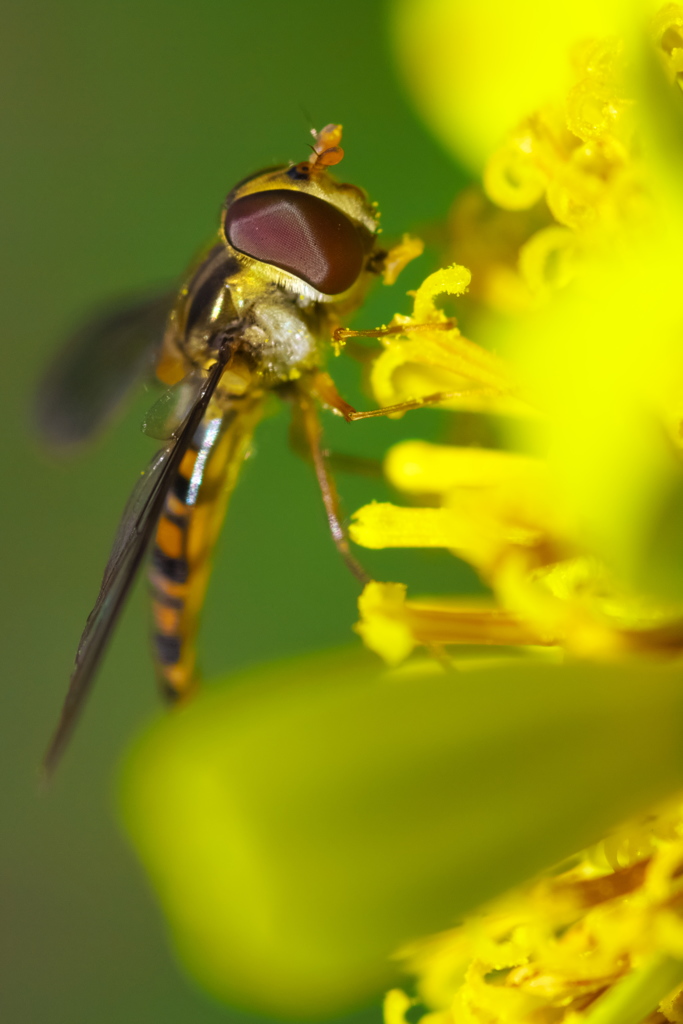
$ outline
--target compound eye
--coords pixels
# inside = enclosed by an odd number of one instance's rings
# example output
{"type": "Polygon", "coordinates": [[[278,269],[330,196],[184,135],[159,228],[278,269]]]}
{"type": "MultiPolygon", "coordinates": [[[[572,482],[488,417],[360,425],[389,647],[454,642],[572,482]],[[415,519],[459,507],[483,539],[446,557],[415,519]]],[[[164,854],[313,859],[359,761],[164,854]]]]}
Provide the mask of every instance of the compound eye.
{"type": "Polygon", "coordinates": [[[225,213],[224,226],[226,240],[237,250],[253,258],[292,273],[322,293],[335,296],[351,287],[363,269],[365,250],[360,234],[350,219],[330,203],[310,194],[287,189],[275,189],[251,194],[234,201],[225,213]]]}

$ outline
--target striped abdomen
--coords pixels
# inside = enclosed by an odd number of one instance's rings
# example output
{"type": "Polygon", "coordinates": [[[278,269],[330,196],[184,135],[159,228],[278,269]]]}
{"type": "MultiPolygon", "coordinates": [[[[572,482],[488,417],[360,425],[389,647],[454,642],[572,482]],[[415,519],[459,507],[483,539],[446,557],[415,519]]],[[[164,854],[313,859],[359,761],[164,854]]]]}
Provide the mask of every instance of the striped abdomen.
{"type": "Polygon", "coordinates": [[[191,691],[196,683],[196,660],[195,637],[210,571],[210,558],[223,518],[228,498],[247,449],[259,410],[257,403],[249,403],[248,407],[231,410],[222,417],[206,418],[199,427],[182,461],[173,484],[167,495],[157,529],[150,565],[150,578],[154,624],[154,650],[160,684],[167,696],[176,699],[191,691]]]}

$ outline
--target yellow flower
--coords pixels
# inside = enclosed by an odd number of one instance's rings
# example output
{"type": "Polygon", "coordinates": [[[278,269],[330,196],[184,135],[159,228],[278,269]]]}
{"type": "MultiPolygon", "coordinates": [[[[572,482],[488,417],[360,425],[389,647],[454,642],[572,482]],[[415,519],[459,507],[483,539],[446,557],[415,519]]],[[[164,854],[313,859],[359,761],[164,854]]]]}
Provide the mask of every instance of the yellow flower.
{"type": "MultiPolygon", "coordinates": [[[[399,445],[386,457],[386,475],[396,488],[429,508],[370,505],[356,513],[350,537],[366,547],[445,547],[475,567],[503,610],[543,643],[555,642],[576,655],[612,658],[640,650],[667,655],[681,648],[683,593],[675,562],[675,520],[681,507],[680,447],[683,400],[682,315],[677,301],[680,260],[677,230],[683,230],[683,201],[671,192],[661,141],[648,123],[662,120],[645,83],[648,60],[637,61],[632,36],[573,40],[572,61],[564,53],[566,92],[533,111],[511,130],[483,169],[487,201],[515,212],[517,302],[507,306],[517,314],[491,320],[482,303],[501,291],[491,284],[470,301],[469,319],[487,346],[466,339],[433,303],[439,292],[462,296],[470,283],[470,271],[457,265],[429,277],[415,295],[413,316],[394,320],[406,328],[405,336],[388,335],[370,378],[380,406],[444,394],[443,407],[504,415],[507,452],[411,443],[399,445]],[[548,212],[520,221],[517,211],[540,208],[548,212]]],[[[496,7],[430,3],[402,4],[402,25],[439,26],[437,48],[463,22],[474,34],[496,7]]],[[[671,4],[658,14],[651,29],[656,50],[673,80],[683,59],[683,8],[671,4]]],[[[500,279],[500,249],[494,237],[487,256],[485,242],[476,252],[477,269],[500,279]]],[[[374,637],[373,617],[392,618],[374,597],[363,602],[361,635],[374,637]]],[[[453,93],[439,93],[440,113],[449,108],[460,131],[453,93]]],[[[675,103],[661,74],[659,105],[675,103]]],[[[553,24],[566,43],[573,39],[567,25],[553,24]]],[[[507,296],[511,295],[513,273],[508,252],[507,296]]],[[[538,79],[539,67],[524,69],[525,80],[538,79]]],[[[415,632],[403,651],[423,642],[415,632]]],[[[454,217],[460,232],[473,221],[454,217]]],[[[493,47],[502,28],[494,18],[493,47]]],[[[510,13],[496,9],[507,27],[510,13]]]]}
{"type": "MultiPolygon", "coordinates": [[[[680,239],[683,235],[683,193],[673,171],[683,152],[683,106],[676,86],[683,83],[683,6],[670,3],[653,14],[643,3],[553,4],[552,13],[535,5],[407,0],[397,4],[396,35],[402,61],[426,117],[459,156],[482,169],[483,191],[470,190],[456,204],[451,223],[453,254],[472,261],[472,292],[461,300],[474,341],[466,341],[418,296],[403,339],[391,335],[371,377],[378,403],[389,405],[450,391],[442,407],[503,415],[503,450],[409,441],[395,446],[385,460],[385,476],[413,505],[371,504],[355,513],[350,537],[366,547],[442,547],[471,564],[493,593],[488,605],[454,599],[408,599],[405,585],[369,583],[359,603],[359,634],[389,665],[398,665],[420,645],[459,670],[478,663],[473,651],[455,655],[448,645],[500,645],[530,665],[543,649],[584,662],[680,657],[683,652],[683,590],[681,586],[683,385],[680,239]],[[422,355],[418,323],[439,324],[439,358],[428,326],[422,355]]],[[[385,1024],[401,1024],[417,1002],[425,1024],[550,1024],[587,1018],[596,1024],[635,1024],[643,1019],[683,1021],[683,806],[678,800],[622,827],[554,872],[487,906],[456,929],[406,945],[398,957],[416,980],[416,998],[392,989],[385,1002],[385,1024]]],[[[433,276],[444,293],[463,294],[450,280],[468,280],[464,266],[433,276]]]]}

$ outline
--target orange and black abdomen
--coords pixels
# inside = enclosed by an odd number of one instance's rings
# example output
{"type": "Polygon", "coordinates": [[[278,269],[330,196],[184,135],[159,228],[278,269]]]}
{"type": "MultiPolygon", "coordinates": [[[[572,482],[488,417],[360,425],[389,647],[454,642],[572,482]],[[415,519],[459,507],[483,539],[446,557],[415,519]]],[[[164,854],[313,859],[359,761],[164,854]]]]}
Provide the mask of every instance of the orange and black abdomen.
{"type": "Polygon", "coordinates": [[[228,497],[234,486],[260,412],[261,403],[252,399],[236,405],[222,416],[204,419],[183,458],[173,483],[167,495],[157,529],[151,556],[150,577],[154,625],[153,642],[160,685],[169,698],[176,699],[188,694],[196,684],[196,656],[195,641],[199,617],[210,573],[210,559],[224,515],[228,497]]]}
{"type": "Polygon", "coordinates": [[[189,615],[192,592],[196,591],[201,563],[208,556],[208,544],[197,546],[198,515],[210,495],[200,493],[211,451],[215,448],[222,425],[222,419],[212,419],[201,424],[183,458],[173,483],[167,495],[157,529],[151,556],[150,579],[153,603],[154,629],[153,640],[160,682],[169,697],[176,698],[191,690],[194,679],[194,635],[196,624],[189,615]]]}

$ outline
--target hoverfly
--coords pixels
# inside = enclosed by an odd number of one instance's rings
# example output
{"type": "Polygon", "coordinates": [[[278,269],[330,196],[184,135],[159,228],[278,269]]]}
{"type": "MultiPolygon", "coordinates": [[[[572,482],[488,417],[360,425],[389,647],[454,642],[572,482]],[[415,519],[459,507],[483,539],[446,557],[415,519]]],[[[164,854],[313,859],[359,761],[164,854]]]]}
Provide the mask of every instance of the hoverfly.
{"type": "Polygon", "coordinates": [[[45,757],[45,771],[51,772],[61,757],[89,691],[108,642],[147,550],[151,548],[150,568],[156,668],[163,692],[173,700],[186,697],[196,686],[195,637],[210,568],[210,556],[232,488],[268,395],[274,391],[291,402],[317,475],[333,540],[349,567],[362,582],[367,578],[351,554],[339,517],[336,493],[322,450],[317,405],[333,406],[348,418],[356,418],[322,369],[326,344],[346,314],[358,306],[372,280],[383,271],[389,254],[377,246],[378,213],[359,187],[337,182],[327,170],[342,158],[341,126],[329,125],[316,135],[311,157],[306,162],[267,169],[241,181],[229,193],[222,210],[219,234],[193,267],[176,297],[160,296],[87,325],[46,376],[39,403],[43,431],[55,442],[84,439],[100,425],[129,385],[153,363],[157,377],[168,389],[147,418],[147,432],[166,441],[141,477],[125,509],[94,606],[81,637],[61,717],[45,757]]]}

